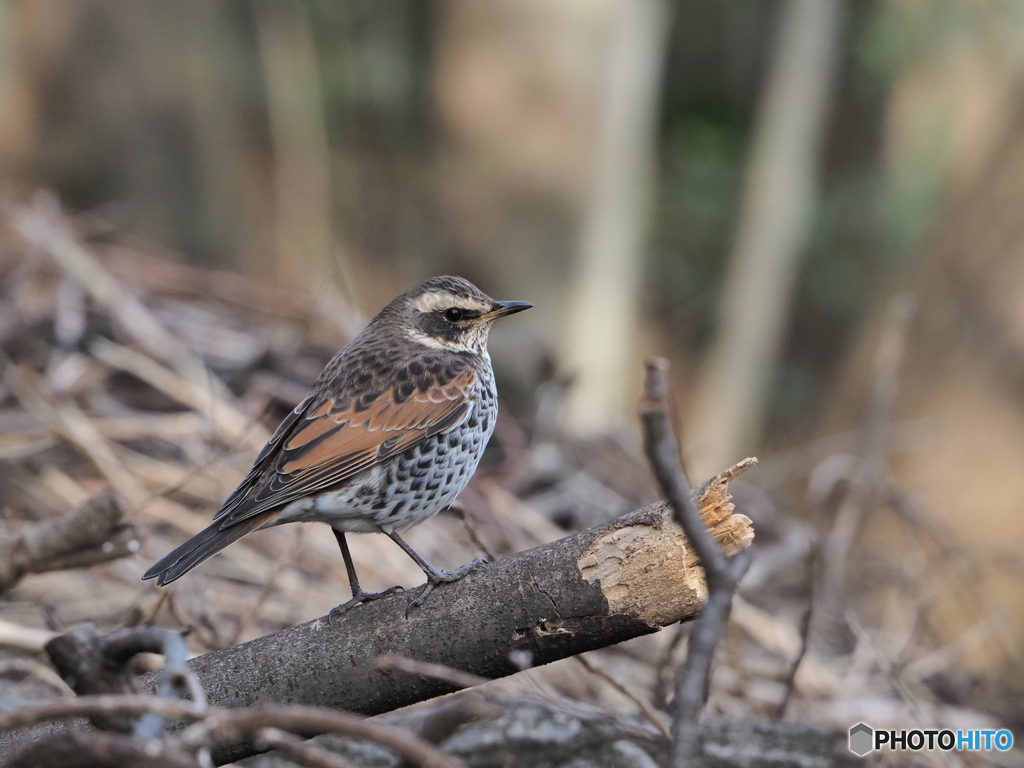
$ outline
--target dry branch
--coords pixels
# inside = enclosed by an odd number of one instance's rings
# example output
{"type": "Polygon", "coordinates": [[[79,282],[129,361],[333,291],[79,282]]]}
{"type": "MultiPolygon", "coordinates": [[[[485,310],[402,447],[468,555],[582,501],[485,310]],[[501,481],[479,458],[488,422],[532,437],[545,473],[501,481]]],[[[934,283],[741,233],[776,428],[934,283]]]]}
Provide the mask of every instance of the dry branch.
{"type": "MultiPolygon", "coordinates": [[[[376,714],[457,690],[451,682],[378,669],[376,659],[391,653],[489,679],[519,672],[509,654],[527,650],[538,665],[616,643],[698,615],[708,593],[695,553],[663,502],[629,514],[602,526],[499,560],[481,572],[439,589],[436,597],[405,619],[406,597],[397,595],[363,606],[329,625],[321,619],[189,661],[212,705],[237,709],[268,701],[322,706],[366,714],[376,714]]],[[[696,501],[717,543],[730,553],[746,547],[754,537],[748,518],[733,514],[727,488],[729,480],[745,467],[740,465],[705,484],[696,501]]],[[[255,751],[250,743],[214,754],[218,760],[236,760],[255,751]]],[[[139,688],[155,693],[159,677],[151,675],[139,679],[139,688]]]]}
{"type": "Polygon", "coordinates": [[[671,733],[662,718],[650,703],[604,669],[583,655],[576,657],[576,661],[582,665],[589,673],[604,680],[619,693],[634,703],[649,721],[667,738],[671,738],[671,733]]]}
{"type": "Polygon", "coordinates": [[[261,450],[270,436],[263,425],[241,412],[223,397],[216,396],[212,390],[178,374],[147,356],[128,348],[102,338],[97,338],[91,343],[90,350],[95,357],[113,368],[130,373],[172,399],[208,417],[224,441],[229,444],[239,442],[256,451],[261,450]]]}
{"type": "Polygon", "coordinates": [[[24,650],[33,653],[40,653],[46,643],[58,634],[48,630],[27,627],[0,619],[0,646],[7,646],[24,650]]]}
{"type": "Polygon", "coordinates": [[[155,740],[144,741],[122,734],[86,731],[70,731],[33,745],[4,763],[4,768],[144,768],[199,768],[200,764],[193,756],[185,754],[170,744],[155,740]]]}
{"type": "MultiPolygon", "coordinates": [[[[57,720],[71,720],[83,717],[110,718],[149,715],[182,720],[193,723],[171,742],[177,747],[175,753],[188,754],[227,741],[256,738],[267,728],[277,728],[307,737],[328,733],[340,734],[373,742],[389,748],[415,765],[425,768],[464,768],[460,761],[446,755],[431,744],[401,729],[367,720],[353,714],[300,706],[272,706],[233,711],[204,707],[190,702],[151,696],[125,695],[99,695],[22,708],[10,713],[0,714],[0,732],[57,720]]],[[[54,740],[74,740],[77,735],[72,732],[48,736],[44,741],[31,744],[14,760],[17,765],[34,765],[24,761],[25,754],[42,755],[54,740]]],[[[132,742],[123,741],[118,744],[126,750],[132,742]]],[[[3,749],[1,754],[11,754],[13,750],[3,749]]]]}
{"type": "MultiPolygon", "coordinates": [[[[464,768],[462,762],[445,754],[432,744],[400,728],[375,722],[347,712],[340,712],[304,706],[268,706],[237,711],[223,710],[212,711],[210,716],[186,729],[181,735],[182,742],[195,747],[208,746],[229,741],[253,740],[267,728],[276,728],[307,737],[330,733],[339,734],[374,742],[392,750],[415,765],[424,768],[464,768]]],[[[213,750],[215,758],[219,751],[213,750]]]]}
{"type": "Polygon", "coordinates": [[[458,688],[471,688],[488,682],[488,678],[473,675],[458,671],[444,665],[422,662],[395,655],[389,654],[375,660],[376,667],[382,670],[396,670],[411,675],[415,675],[430,679],[446,681],[458,688]]]}
{"type": "Polygon", "coordinates": [[[227,394],[227,389],[186,346],[181,340],[169,332],[152,312],[142,304],[135,294],[113,276],[79,241],[61,214],[59,203],[48,195],[37,195],[34,206],[15,208],[8,213],[13,228],[27,243],[52,257],[71,277],[82,285],[99,305],[103,306],[124,332],[128,333],[152,354],[164,360],[195,384],[222,395],[227,394]]]}
{"type": "Polygon", "coordinates": [[[306,740],[276,728],[264,728],[256,733],[256,744],[260,749],[276,750],[285,757],[298,764],[312,768],[360,768],[337,754],[306,740]]]}
{"type": "MultiPolygon", "coordinates": [[[[462,726],[474,721],[495,718],[501,711],[499,704],[490,701],[478,691],[467,691],[448,698],[437,705],[423,721],[418,731],[419,737],[433,744],[441,744],[462,726]]],[[[413,763],[404,759],[397,768],[414,768],[413,763]]]]}
{"type": "Polygon", "coordinates": [[[10,588],[27,573],[57,570],[78,565],[71,555],[82,557],[91,564],[112,559],[129,554],[130,547],[109,547],[105,552],[103,545],[108,542],[123,514],[123,507],[116,494],[109,488],[95,495],[74,511],[60,518],[27,525],[15,534],[0,539],[0,592],[10,588]]]}
{"type": "MultiPolygon", "coordinates": [[[[700,744],[701,735],[699,721],[708,697],[711,668],[715,650],[725,635],[734,593],[750,562],[749,552],[738,550],[731,552],[716,535],[712,524],[698,509],[679,459],[679,446],[671,427],[669,397],[668,362],[660,357],[647,361],[645,388],[639,410],[644,429],[646,451],[654,474],[671,505],[674,518],[686,533],[704,566],[709,594],[706,605],[690,634],[687,657],[678,674],[674,707],[672,768],[698,768],[702,762],[700,744]]],[[[757,462],[749,459],[730,471],[733,477],[739,467],[747,468],[757,462]]]]}
{"type": "MultiPolygon", "coordinates": [[[[154,627],[125,628],[105,636],[99,635],[92,624],[85,624],[66,634],[55,637],[47,643],[45,648],[55,667],[79,695],[135,692],[130,664],[131,660],[140,653],[158,654],[164,657],[164,668],[158,673],[161,681],[158,693],[161,697],[175,698],[187,692],[197,707],[205,707],[205,697],[193,674],[184,664],[188,654],[187,644],[178,633],[154,627]]],[[[108,730],[134,731],[137,737],[153,737],[163,730],[163,719],[150,712],[135,725],[124,719],[102,718],[93,722],[99,727],[108,730]]]]}

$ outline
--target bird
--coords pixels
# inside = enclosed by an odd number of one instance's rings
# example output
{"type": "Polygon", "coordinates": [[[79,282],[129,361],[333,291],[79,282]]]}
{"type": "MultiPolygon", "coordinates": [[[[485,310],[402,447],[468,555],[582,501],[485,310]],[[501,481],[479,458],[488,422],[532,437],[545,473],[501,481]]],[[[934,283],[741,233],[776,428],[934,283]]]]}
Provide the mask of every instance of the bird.
{"type": "Polygon", "coordinates": [[[352,598],[329,612],[328,623],[356,606],[402,590],[397,586],[375,594],[361,589],[345,534],[382,532],[388,536],[423,570],[428,581],[406,608],[406,617],[440,585],[456,581],[486,565],[482,558],[448,572],[431,566],[399,534],[450,507],[474,473],[495,427],[499,402],[487,343],[494,320],[531,308],[532,304],[520,301],[495,301],[463,277],[439,276],[406,291],[385,306],[364,329],[330,360],[305,398],[284,419],[256,459],[247,476],[216,513],[212,524],[154,564],[142,577],[167,586],[251,531],[294,522],[323,522],[331,527],[344,560],[352,598]]]}

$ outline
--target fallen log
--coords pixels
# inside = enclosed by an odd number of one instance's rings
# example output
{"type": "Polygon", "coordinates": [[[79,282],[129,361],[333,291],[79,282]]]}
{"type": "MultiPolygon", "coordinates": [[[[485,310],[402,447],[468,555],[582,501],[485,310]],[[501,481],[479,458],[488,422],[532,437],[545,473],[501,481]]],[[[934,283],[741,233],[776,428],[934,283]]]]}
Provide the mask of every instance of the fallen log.
{"type": "MultiPolygon", "coordinates": [[[[486,679],[516,674],[524,651],[535,666],[601,648],[695,617],[708,597],[704,576],[692,548],[664,502],[628,514],[609,523],[500,560],[454,584],[446,585],[405,618],[408,595],[398,594],[362,606],[330,624],[323,618],[242,644],[196,657],[189,662],[211,705],[235,709],[267,702],[328,707],[371,716],[458,690],[451,680],[428,679],[377,666],[378,657],[392,655],[438,664],[486,679]]],[[[755,463],[750,458],[710,480],[694,492],[697,505],[716,541],[730,554],[749,545],[754,537],[748,517],[734,513],[728,492],[728,482],[755,463]]],[[[218,764],[236,760],[256,752],[252,744],[238,744],[213,755],[218,764]]],[[[155,672],[136,681],[141,692],[156,693],[160,678],[155,672]]]]}

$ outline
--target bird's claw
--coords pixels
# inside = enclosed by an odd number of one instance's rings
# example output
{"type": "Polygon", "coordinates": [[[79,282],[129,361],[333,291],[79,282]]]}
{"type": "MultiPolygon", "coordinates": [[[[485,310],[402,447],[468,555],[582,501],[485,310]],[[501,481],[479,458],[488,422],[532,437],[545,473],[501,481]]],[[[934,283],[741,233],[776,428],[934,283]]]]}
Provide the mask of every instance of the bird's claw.
{"type": "Polygon", "coordinates": [[[397,585],[389,588],[380,592],[370,593],[360,589],[354,594],[352,598],[343,604],[337,606],[330,611],[327,617],[328,626],[334,619],[342,616],[357,605],[370,602],[404,591],[404,587],[397,585]]]}
{"type": "Polygon", "coordinates": [[[408,604],[405,613],[407,620],[411,611],[422,604],[438,585],[453,583],[472,573],[485,568],[488,562],[485,558],[479,558],[469,563],[448,571],[435,571],[427,574],[428,581],[418,595],[408,604]]]}

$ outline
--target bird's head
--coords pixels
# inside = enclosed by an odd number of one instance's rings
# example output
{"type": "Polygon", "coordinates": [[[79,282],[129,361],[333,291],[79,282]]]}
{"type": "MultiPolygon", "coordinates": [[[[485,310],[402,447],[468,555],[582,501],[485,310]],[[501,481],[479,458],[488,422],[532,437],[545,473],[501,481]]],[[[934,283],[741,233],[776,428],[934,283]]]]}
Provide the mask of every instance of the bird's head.
{"type": "Polygon", "coordinates": [[[486,345],[491,326],[496,319],[530,308],[532,304],[519,301],[496,301],[485,294],[468,281],[459,277],[443,276],[433,278],[406,292],[394,300],[381,314],[395,320],[410,340],[428,347],[460,352],[486,353],[486,345]]]}

